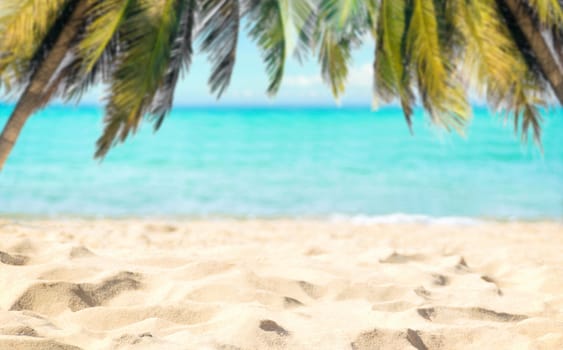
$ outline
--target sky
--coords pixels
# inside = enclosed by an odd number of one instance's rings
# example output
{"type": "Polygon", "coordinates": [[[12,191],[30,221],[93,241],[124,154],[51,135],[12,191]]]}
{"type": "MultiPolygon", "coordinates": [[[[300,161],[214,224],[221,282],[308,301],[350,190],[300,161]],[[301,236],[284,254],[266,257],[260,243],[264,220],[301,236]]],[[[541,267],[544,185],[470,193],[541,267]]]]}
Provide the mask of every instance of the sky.
{"type": "MultiPolygon", "coordinates": [[[[175,106],[218,105],[266,106],[270,105],[279,106],[296,105],[335,106],[333,105],[352,106],[359,105],[370,106],[372,101],[372,70],[374,47],[373,41],[368,38],[363,46],[354,52],[346,93],[338,102],[333,98],[329,87],[322,82],[319,65],[314,57],[301,64],[292,57],[287,61],[283,83],[278,95],[272,98],[267,95],[268,80],[261,54],[255,44],[245,35],[241,35],[238,46],[237,59],[230,86],[218,102],[216,97],[210,94],[207,82],[210,72],[210,66],[205,55],[199,54],[195,56],[189,72],[185,74],[177,88],[175,98],[175,106]]],[[[82,104],[101,104],[100,100],[103,95],[103,87],[98,86],[86,94],[82,100],[82,104]]]]}

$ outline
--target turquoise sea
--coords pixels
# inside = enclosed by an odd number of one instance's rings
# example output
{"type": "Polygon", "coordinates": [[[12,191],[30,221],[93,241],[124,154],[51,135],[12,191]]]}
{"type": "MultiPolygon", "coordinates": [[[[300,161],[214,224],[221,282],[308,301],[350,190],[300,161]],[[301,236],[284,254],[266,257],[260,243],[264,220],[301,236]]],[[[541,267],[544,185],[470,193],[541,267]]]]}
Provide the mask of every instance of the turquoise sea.
{"type": "MultiPolygon", "coordinates": [[[[491,116],[485,109],[478,109],[465,138],[437,131],[419,114],[415,121],[415,135],[411,136],[399,110],[392,108],[371,112],[369,108],[242,108],[176,108],[156,135],[147,122],[135,137],[114,149],[102,163],[93,159],[94,145],[102,126],[102,110],[97,107],[49,107],[32,118],[26,127],[0,178],[0,216],[169,217],[381,217],[407,218],[411,216],[513,219],[548,219],[563,220],[563,110],[559,109],[545,114],[543,154],[533,145],[522,145],[512,129],[512,122],[505,123],[503,117],[491,116]]],[[[5,123],[12,107],[0,105],[0,125],[5,123]]]]}

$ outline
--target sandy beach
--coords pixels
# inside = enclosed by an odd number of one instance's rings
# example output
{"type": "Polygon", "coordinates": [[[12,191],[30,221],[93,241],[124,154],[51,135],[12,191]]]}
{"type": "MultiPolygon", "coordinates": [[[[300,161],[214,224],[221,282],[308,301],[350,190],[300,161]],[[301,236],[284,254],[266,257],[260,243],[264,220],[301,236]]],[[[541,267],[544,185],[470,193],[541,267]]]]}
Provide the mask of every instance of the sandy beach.
{"type": "Polygon", "coordinates": [[[282,349],[563,349],[563,225],[555,222],[491,222],[460,224],[393,224],[284,220],[155,221],[147,220],[74,220],[48,221],[3,219],[0,223],[0,349],[216,349],[225,350],[282,349]]]}

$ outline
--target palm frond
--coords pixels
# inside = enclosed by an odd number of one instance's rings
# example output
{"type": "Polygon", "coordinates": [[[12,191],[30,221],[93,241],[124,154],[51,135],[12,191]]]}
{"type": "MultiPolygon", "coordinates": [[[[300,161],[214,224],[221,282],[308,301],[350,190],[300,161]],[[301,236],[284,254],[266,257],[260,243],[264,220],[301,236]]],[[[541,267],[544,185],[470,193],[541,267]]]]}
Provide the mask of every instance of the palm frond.
{"type": "Polygon", "coordinates": [[[189,0],[187,1],[180,1],[177,8],[180,18],[179,26],[172,40],[173,41],[169,65],[166,73],[151,105],[151,113],[155,118],[155,130],[159,129],[165,117],[169,112],[172,109],[175,89],[182,72],[187,72],[191,66],[193,51],[193,41],[195,22],[195,14],[198,6],[196,0],[189,0]]]}
{"type": "Polygon", "coordinates": [[[454,70],[454,66],[448,63],[441,46],[441,35],[447,35],[447,33],[441,33],[436,16],[436,12],[433,1],[413,0],[412,13],[410,17],[408,30],[406,36],[406,49],[409,60],[409,67],[413,69],[415,74],[421,99],[426,111],[430,114],[432,121],[449,129],[453,128],[461,132],[465,122],[470,116],[469,106],[466,101],[465,93],[459,80],[459,73],[454,70]]]}
{"type": "Polygon", "coordinates": [[[299,63],[303,63],[307,59],[314,54],[315,50],[315,43],[317,31],[317,24],[319,20],[319,10],[311,4],[314,7],[308,8],[309,14],[305,21],[302,25],[299,31],[297,42],[293,50],[293,55],[299,63]]]}
{"type": "Polygon", "coordinates": [[[50,49],[69,16],[73,3],[68,0],[54,0],[50,1],[38,0],[28,0],[22,1],[10,0],[0,2],[0,81],[9,94],[13,90],[20,90],[25,87],[37,68],[39,63],[50,49]]]}
{"type": "Polygon", "coordinates": [[[348,68],[351,62],[351,55],[352,45],[350,39],[342,36],[331,30],[325,29],[321,35],[319,54],[319,61],[321,65],[321,74],[324,82],[330,85],[333,96],[337,99],[345,90],[345,85],[349,72],[348,68]]]}
{"type": "Polygon", "coordinates": [[[336,0],[321,0],[319,7],[319,19],[316,40],[319,47],[318,58],[321,65],[321,72],[323,79],[331,88],[333,95],[337,98],[345,91],[345,85],[349,72],[348,68],[352,60],[352,50],[360,45],[365,32],[371,29],[368,19],[367,1],[349,0],[338,1],[336,0]]]}
{"type": "Polygon", "coordinates": [[[267,90],[270,95],[275,95],[281,86],[286,60],[294,51],[299,45],[299,40],[303,38],[302,31],[310,19],[310,15],[313,10],[312,3],[308,0],[265,0],[261,1],[256,1],[254,5],[248,13],[250,18],[251,28],[249,34],[263,52],[263,57],[266,64],[266,70],[270,78],[270,82],[267,90]]]}
{"type": "Polygon", "coordinates": [[[541,124],[542,120],[538,106],[545,106],[547,99],[551,97],[551,91],[546,80],[525,36],[522,31],[516,24],[516,20],[510,10],[504,6],[497,4],[497,11],[503,19],[504,29],[511,40],[511,51],[518,62],[519,69],[513,69],[512,73],[513,83],[511,92],[507,94],[502,102],[502,109],[507,115],[512,114],[514,121],[516,131],[518,131],[518,121],[522,118],[521,127],[522,138],[526,140],[530,127],[532,128],[535,140],[541,146],[541,124]]]}
{"type": "Polygon", "coordinates": [[[90,69],[85,73],[84,61],[80,55],[74,54],[71,61],[61,74],[65,77],[60,83],[57,91],[55,95],[60,97],[67,102],[78,102],[86,91],[98,84],[110,83],[111,79],[119,53],[119,41],[117,33],[108,44],[101,55],[90,69]]]}
{"type": "Polygon", "coordinates": [[[541,147],[541,124],[543,120],[539,106],[545,107],[545,103],[543,99],[533,95],[531,96],[530,92],[522,89],[519,89],[515,95],[513,116],[514,120],[514,128],[517,133],[519,129],[519,120],[522,119],[521,126],[521,135],[523,143],[527,141],[530,129],[532,130],[535,142],[541,147]]]}
{"type": "Polygon", "coordinates": [[[124,20],[128,8],[133,5],[133,0],[97,0],[92,3],[89,12],[92,18],[90,22],[86,26],[78,47],[77,53],[81,60],[83,74],[88,74],[100,59],[108,46],[117,33],[121,24],[124,20]]]}
{"type": "Polygon", "coordinates": [[[319,11],[324,20],[332,22],[336,26],[341,28],[351,21],[357,21],[358,18],[366,15],[366,4],[371,1],[359,0],[321,0],[319,8],[319,11]]]}
{"type": "Polygon", "coordinates": [[[535,13],[537,18],[541,24],[547,27],[562,28],[563,26],[563,6],[560,0],[526,0],[531,10],[535,13]]]}
{"type": "Polygon", "coordinates": [[[367,22],[373,38],[375,40],[377,40],[377,29],[378,25],[379,13],[381,6],[381,0],[368,0],[366,2],[367,18],[367,22]]]}
{"type": "Polygon", "coordinates": [[[135,132],[142,117],[148,112],[152,101],[166,74],[171,54],[173,43],[171,39],[177,31],[180,21],[174,10],[179,0],[138,0],[128,9],[119,32],[120,38],[124,46],[118,60],[118,65],[113,75],[106,108],[105,129],[97,144],[96,157],[103,157],[115,142],[125,140],[131,132],[135,132]]]}
{"type": "Polygon", "coordinates": [[[523,139],[527,136],[529,127],[534,128],[534,136],[538,142],[540,135],[541,118],[538,106],[543,106],[542,91],[545,87],[538,69],[529,64],[518,43],[523,44],[523,40],[515,37],[510,28],[511,19],[507,19],[503,15],[509,15],[508,11],[501,9],[496,1],[478,1],[452,0],[449,15],[453,17],[454,26],[459,30],[463,38],[463,52],[458,55],[462,60],[462,73],[465,78],[467,86],[477,93],[479,97],[485,97],[491,109],[504,114],[513,118],[516,131],[521,130],[523,139]]]}
{"type": "Polygon", "coordinates": [[[75,42],[68,55],[69,59],[67,64],[60,71],[49,88],[53,97],[57,96],[68,102],[74,101],[78,102],[87,90],[100,83],[109,83],[116,64],[120,45],[119,38],[119,27],[124,19],[127,7],[132,5],[133,0],[87,0],[88,7],[86,15],[83,19],[83,25],[77,36],[75,42]]]}
{"type": "Polygon", "coordinates": [[[377,31],[377,39],[374,68],[374,104],[379,105],[379,100],[389,103],[395,98],[399,97],[409,128],[412,124],[412,115],[413,111],[414,97],[410,87],[410,78],[409,73],[405,68],[406,60],[402,44],[406,32],[405,13],[407,4],[405,0],[381,0],[377,31]]]}
{"type": "Polygon", "coordinates": [[[201,16],[203,19],[199,35],[202,35],[202,50],[207,53],[212,64],[212,72],[209,81],[211,91],[220,97],[228,86],[230,82],[236,59],[236,54],[239,32],[240,14],[240,5],[238,0],[204,0],[201,6],[201,16]]]}
{"type": "Polygon", "coordinates": [[[14,56],[31,58],[35,53],[39,44],[45,36],[56,19],[58,14],[68,2],[68,0],[3,0],[0,4],[0,31],[2,35],[0,39],[0,52],[7,52],[14,56]]]}

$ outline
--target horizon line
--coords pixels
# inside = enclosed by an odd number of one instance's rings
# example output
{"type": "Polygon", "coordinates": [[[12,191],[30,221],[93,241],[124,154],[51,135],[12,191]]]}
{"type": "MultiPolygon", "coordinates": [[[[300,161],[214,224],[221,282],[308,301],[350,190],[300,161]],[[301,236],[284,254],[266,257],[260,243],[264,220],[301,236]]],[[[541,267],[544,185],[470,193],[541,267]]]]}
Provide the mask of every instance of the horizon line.
{"type": "MultiPolygon", "coordinates": [[[[315,109],[319,108],[324,109],[342,110],[351,109],[367,109],[374,112],[381,110],[402,110],[398,104],[390,104],[374,108],[372,104],[349,104],[345,105],[323,104],[296,104],[211,104],[182,104],[174,105],[171,109],[171,113],[176,109],[199,109],[203,108],[214,109],[227,109],[231,108],[242,109],[315,109]]],[[[68,103],[59,102],[50,104],[42,109],[47,109],[51,107],[64,108],[92,108],[103,109],[105,105],[97,103],[68,103]]],[[[15,106],[16,102],[4,102],[0,101],[0,107],[11,107],[15,106]]],[[[483,109],[489,109],[488,106],[481,104],[472,104],[470,108],[483,109]]],[[[423,106],[417,106],[414,108],[422,110],[423,106]]],[[[559,109],[559,106],[552,106],[552,108],[559,109]]]]}

